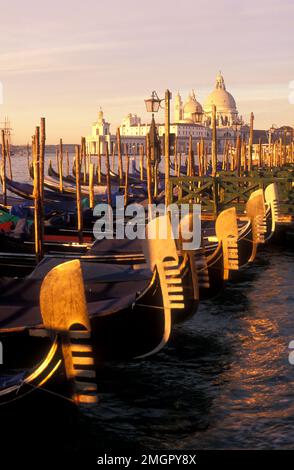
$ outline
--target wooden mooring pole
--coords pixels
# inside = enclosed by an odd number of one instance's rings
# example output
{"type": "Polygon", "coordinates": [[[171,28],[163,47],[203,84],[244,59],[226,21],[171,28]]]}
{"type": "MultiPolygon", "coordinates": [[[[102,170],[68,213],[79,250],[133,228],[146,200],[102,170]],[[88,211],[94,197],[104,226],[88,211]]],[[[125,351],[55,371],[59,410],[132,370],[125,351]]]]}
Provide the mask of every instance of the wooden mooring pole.
{"type": "Polygon", "coordinates": [[[28,142],[27,144],[27,148],[26,146],[27,152],[27,163],[28,171],[30,174],[30,146],[28,142]]]}
{"type": "Polygon", "coordinates": [[[56,162],[56,166],[58,173],[59,171],[59,149],[57,146],[55,152],[56,162]]]}
{"type": "Polygon", "coordinates": [[[45,157],[45,153],[46,131],[46,122],[43,116],[40,121],[40,146],[39,169],[39,188],[40,194],[40,235],[42,251],[42,257],[44,254],[44,179],[45,157]]]}
{"type": "Polygon", "coordinates": [[[63,191],[63,144],[62,139],[60,139],[59,146],[59,189],[62,194],[63,191]]]}
{"type": "Polygon", "coordinates": [[[259,141],[258,156],[258,167],[261,168],[263,163],[262,152],[263,151],[262,146],[262,141],[260,137],[259,141]]]}
{"type": "Polygon", "coordinates": [[[212,176],[216,176],[217,168],[217,140],[216,121],[216,107],[214,104],[212,107],[212,176]]]}
{"type": "Polygon", "coordinates": [[[112,150],[112,171],[115,172],[115,144],[113,141],[112,150]]]}
{"type": "Polygon", "coordinates": [[[70,151],[66,150],[66,173],[68,177],[70,173],[69,164],[69,152],[70,151]]]}
{"type": "Polygon", "coordinates": [[[2,141],[2,154],[1,171],[2,185],[3,199],[3,203],[5,207],[7,204],[7,197],[6,178],[6,154],[5,135],[4,130],[1,131],[2,141]]]}
{"type": "Polygon", "coordinates": [[[6,140],[6,151],[8,163],[9,173],[9,177],[11,180],[13,179],[12,170],[11,154],[10,147],[10,143],[8,137],[6,140]]]}
{"type": "Polygon", "coordinates": [[[105,142],[105,157],[106,173],[106,177],[107,195],[107,202],[110,207],[112,202],[111,193],[111,185],[110,174],[110,170],[109,153],[108,142],[105,142]]]}
{"type": "Polygon", "coordinates": [[[181,171],[182,155],[183,154],[179,153],[178,158],[177,173],[176,172],[177,177],[180,177],[181,171]]]}
{"type": "Polygon", "coordinates": [[[35,242],[35,251],[37,262],[39,262],[43,257],[43,253],[42,232],[43,228],[42,205],[42,200],[40,182],[40,128],[41,127],[37,126],[35,131],[33,151],[33,161],[34,183],[34,220],[35,242]]]}
{"type": "Polygon", "coordinates": [[[120,183],[121,184],[122,184],[123,178],[123,167],[121,149],[121,143],[120,128],[117,128],[117,136],[116,134],[117,139],[117,143],[118,159],[118,172],[120,183]]]}
{"type": "Polygon", "coordinates": [[[98,184],[102,183],[101,182],[101,159],[100,136],[98,136],[98,140],[97,157],[97,176],[98,184]]]}
{"type": "Polygon", "coordinates": [[[91,163],[89,165],[89,205],[92,210],[94,207],[94,203],[95,198],[94,191],[94,165],[95,164],[91,163]]]}
{"type": "Polygon", "coordinates": [[[238,176],[242,175],[241,174],[241,139],[239,135],[237,138],[236,147],[235,152],[236,150],[236,169],[235,167],[238,176]]]}
{"type": "Polygon", "coordinates": [[[144,179],[144,147],[142,143],[139,148],[140,156],[140,181],[143,181],[144,179]]]}
{"type": "Polygon", "coordinates": [[[146,156],[147,176],[147,186],[148,202],[149,206],[153,201],[152,182],[151,161],[150,150],[150,139],[149,132],[146,136],[146,156]]]}
{"type": "Polygon", "coordinates": [[[171,92],[167,89],[165,93],[165,205],[167,206],[169,203],[169,189],[170,167],[170,108],[171,92]]]}
{"type": "Polygon", "coordinates": [[[192,145],[193,145],[192,135],[190,133],[189,140],[188,158],[187,175],[187,176],[191,177],[194,176],[194,158],[192,145]]]}
{"type": "Polygon", "coordinates": [[[76,181],[76,193],[77,215],[77,227],[79,242],[82,243],[83,241],[83,218],[82,211],[81,190],[81,182],[80,180],[81,176],[80,172],[81,168],[81,157],[80,146],[76,144],[75,149],[75,159],[76,181]]]}
{"type": "Polygon", "coordinates": [[[254,116],[253,112],[251,112],[250,117],[250,129],[249,134],[248,153],[248,167],[249,173],[252,169],[252,158],[253,140],[253,132],[254,120],[254,116]]]}
{"type": "Polygon", "coordinates": [[[81,167],[83,163],[83,182],[85,186],[87,182],[87,165],[86,146],[86,142],[85,137],[81,137],[81,167]]]}
{"type": "Polygon", "coordinates": [[[128,198],[129,174],[129,156],[126,148],[125,159],[126,159],[125,164],[125,183],[124,200],[124,205],[127,206],[128,202],[128,198]]]}
{"type": "Polygon", "coordinates": [[[174,173],[177,174],[178,158],[178,139],[177,135],[175,135],[174,152],[174,173]]]}

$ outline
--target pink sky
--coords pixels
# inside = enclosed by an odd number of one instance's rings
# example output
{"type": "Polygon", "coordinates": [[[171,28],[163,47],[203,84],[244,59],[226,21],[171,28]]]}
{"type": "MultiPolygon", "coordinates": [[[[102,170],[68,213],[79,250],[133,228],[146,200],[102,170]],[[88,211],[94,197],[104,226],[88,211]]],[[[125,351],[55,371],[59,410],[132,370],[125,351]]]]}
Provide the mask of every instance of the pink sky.
{"type": "MultiPolygon", "coordinates": [[[[214,86],[216,73],[221,69],[228,89],[235,97],[240,114],[248,118],[250,111],[254,111],[257,128],[267,128],[273,123],[294,125],[294,106],[289,103],[289,82],[294,80],[293,39],[294,4],[292,0],[248,0],[244,2],[229,0],[187,0],[183,2],[168,0],[141,2],[130,0],[105,2],[90,0],[68,0],[44,2],[29,0],[23,2],[12,0],[1,6],[0,51],[0,80],[3,86],[4,103],[0,105],[0,121],[8,114],[14,129],[13,143],[27,143],[42,115],[47,118],[47,143],[56,143],[61,136],[68,143],[78,142],[81,135],[89,135],[91,122],[95,120],[100,105],[103,109],[106,117],[112,124],[112,132],[127,112],[134,112],[149,120],[145,112],[143,101],[154,88],[162,96],[166,87],[175,92],[179,90],[184,98],[193,87],[201,103],[214,86]]],[[[164,119],[160,114],[158,120],[164,119]]]]}

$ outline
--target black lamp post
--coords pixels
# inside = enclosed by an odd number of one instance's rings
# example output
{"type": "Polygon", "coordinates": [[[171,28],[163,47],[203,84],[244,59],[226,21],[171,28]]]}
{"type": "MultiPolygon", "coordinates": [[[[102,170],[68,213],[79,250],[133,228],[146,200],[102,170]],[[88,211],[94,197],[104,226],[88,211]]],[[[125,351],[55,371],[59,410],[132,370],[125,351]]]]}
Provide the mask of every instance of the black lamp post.
{"type": "Polygon", "coordinates": [[[165,113],[165,197],[166,205],[168,205],[169,197],[168,191],[169,189],[169,182],[170,160],[170,156],[169,152],[170,148],[170,102],[172,95],[170,91],[166,90],[164,99],[160,99],[155,91],[153,91],[150,98],[145,100],[145,104],[147,112],[152,112],[152,116],[154,120],[154,113],[158,111],[161,106],[161,102],[165,100],[165,107],[164,105],[165,113]]]}
{"type": "Polygon", "coordinates": [[[152,112],[152,116],[150,128],[149,132],[150,138],[150,146],[153,151],[151,154],[151,162],[153,166],[157,162],[155,161],[160,161],[160,155],[158,155],[159,145],[157,144],[159,144],[157,136],[156,126],[154,117],[154,113],[159,111],[159,109],[163,100],[160,99],[157,94],[154,90],[151,95],[151,98],[145,100],[144,99],[147,112],[152,112]]]}

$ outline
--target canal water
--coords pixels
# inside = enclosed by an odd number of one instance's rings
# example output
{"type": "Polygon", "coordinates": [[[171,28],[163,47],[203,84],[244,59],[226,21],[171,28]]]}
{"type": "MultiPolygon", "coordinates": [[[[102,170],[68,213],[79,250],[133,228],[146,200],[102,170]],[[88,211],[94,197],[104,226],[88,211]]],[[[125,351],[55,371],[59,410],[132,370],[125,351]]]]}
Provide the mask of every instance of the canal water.
{"type": "MultiPolygon", "coordinates": [[[[189,321],[174,330],[171,341],[160,353],[148,360],[110,363],[98,370],[99,405],[82,413],[77,428],[74,450],[86,452],[97,452],[108,449],[274,449],[293,449],[294,437],[294,366],[289,363],[289,342],[294,339],[294,298],[293,281],[294,277],[293,252],[292,248],[269,245],[260,251],[254,264],[242,270],[235,281],[229,284],[217,299],[201,302],[197,314],[189,321]]],[[[26,180],[26,172],[18,163],[15,179],[26,180]]]]}
{"type": "Polygon", "coordinates": [[[294,366],[289,363],[289,342],[294,339],[293,251],[279,248],[269,247],[260,253],[254,265],[243,270],[238,280],[229,284],[218,299],[202,302],[195,317],[174,330],[172,339],[164,350],[151,359],[138,362],[110,364],[100,371],[98,378],[100,402],[96,408],[83,417],[83,430],[79,447],[89,450],[118,447],[149,449],[293,449],[294,437],[294,366]]]}

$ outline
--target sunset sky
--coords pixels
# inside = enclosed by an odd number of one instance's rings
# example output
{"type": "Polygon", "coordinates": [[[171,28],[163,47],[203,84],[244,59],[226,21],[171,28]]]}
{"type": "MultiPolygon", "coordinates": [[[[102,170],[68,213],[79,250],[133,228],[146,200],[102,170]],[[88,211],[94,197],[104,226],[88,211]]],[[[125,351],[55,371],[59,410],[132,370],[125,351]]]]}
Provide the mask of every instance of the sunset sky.
{"type": "MultiPolygon", "coordinates": [[[[29,140],[42,115],[47,119],[47,143],[56,143],[60,136],[68,143],[78,142],[81,135],[89,135],[91,122],[96,120],[98,110],[101,105],[107,119],[111,123],[113,132],[126,113],[134,112],[148,120],[143,101],[154,88],[162,97],[167,87],[175,94],[179,89],[184,99],[193,87],[201,104],[213,87],[218,70],[222,70],[228,91],[235,97],[239,113],[248,119],[250,111],[254,111],[256,128],[268,128],[272,123],[294,125],[294,105],[289,104],[289,82],[294,80],[294,36],[293,32],[294,14],[294,0],[248,0],[244,2],[234,0],[187,0],[183,2],[168,0],[142,2],[133,0],[116,1],[82,0],[19,1],[11,0],[1,5],[0,52],[0,80],[3,86],[4,103],[0,105],[0,121],[8,114],[14,131],[13,143],[22,144],[29,140]]],[[[164,116],[159,114],[157,120],[162,121],[164,116]]]]}

